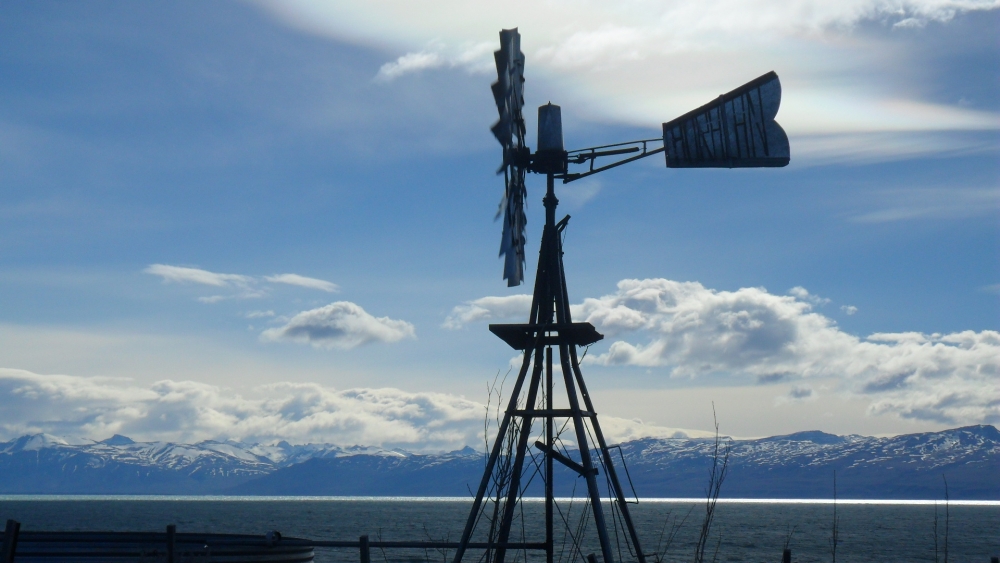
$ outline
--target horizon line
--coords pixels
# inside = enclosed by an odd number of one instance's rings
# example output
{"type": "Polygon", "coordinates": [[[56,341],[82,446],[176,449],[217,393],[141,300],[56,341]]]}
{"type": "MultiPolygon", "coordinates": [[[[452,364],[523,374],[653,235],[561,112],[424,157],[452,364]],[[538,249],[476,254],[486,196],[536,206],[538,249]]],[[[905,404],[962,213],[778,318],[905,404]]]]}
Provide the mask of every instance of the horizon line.
{"type": "MultiPolygon", "coordinates": [[[[472,498],[464,497],[415,496],[276,496],[218,495],[112,495],[90,494],[0,494],[0,501],[146,501],[225,501],[234,502],[321,501],[362,502],[471,502],[472,498]]],[[[1000,500],[947,500],[865,499],[792,499],[768,498],[719,498],[717,503],[728,504],[786,504],[855,505],[897,505],[930,506],[940,504],[946,504],[958,506],[1000,506],[1000,500]]],[[[706,502],[706,498],[677,497],[639,498],[640,503],[699,503],[706,502]]],[[[525,497],[520,500],[526,502],[544,502],[544,497],[525,497]]],[[[574,500],[568,497],[557,497],[555,501],[568,502],[574,500]]]]}

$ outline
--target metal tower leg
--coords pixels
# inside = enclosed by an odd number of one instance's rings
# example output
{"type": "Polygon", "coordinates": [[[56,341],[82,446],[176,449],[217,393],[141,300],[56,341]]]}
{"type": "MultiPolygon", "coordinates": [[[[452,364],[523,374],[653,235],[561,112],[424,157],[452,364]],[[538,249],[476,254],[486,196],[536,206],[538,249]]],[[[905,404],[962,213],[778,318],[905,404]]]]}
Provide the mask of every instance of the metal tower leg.
{"type": "Polygon", "coordinates": [[[531,352],[527,350],[505,414],[498,431],[497,436],[486,465],[481,482],[458,547],[453,561],[457,563],[461,561],[478,519],[484,496],[492,478],[494,469],[502,448],[505,437],[516,407],[528,368],[531,363],[531,352]]]}
{"type": "Polygon", "coordinates": [[[605,563],[612,563],[616,560],[613,558],[601,501],[601,497],[596,478],[597,470],[594,466],[591,456],[582,415],[569,363],[568,351],[566,344],[560,344],[560,359],[577,438],[578,447],[590,498],[595,524],[598,534],[605,563]]]}
{"type": "MultiPolygon", "coordinates": [[[[518,439],[514,462],[512,466],[512,474],[508,486],[507,496],[504,506],[504,511],[497,540],[498,545],[508,543],[510,529],[513,519],[515,506],[520,496],[520,481],[522,468],[531,431],[532,415],[526,414],[523,419],[518,439]]],[[[544,352],[543,347],[539,346],[535,353],[535,364],[525,406],[528,411],[534,410],[543,364],[542,360],[544,352]]],[[[495,563],[504,563],[506,552],[506,547],[498,547],[496,550],[495,563]]]]}
{"type": "MultiPolygon", "coordinates": [[[[545,502],[546,550],[546,563],[554,563],[554,497],[553,480],[554,472],[553,459],[552,455],[545,455],[545,502]]],[[[552,347],[548,346],[546,350],[546,409],[551,413],[553,409],[553,380],[552,347]]],[[[553,417],[550,415],[545,417],[545,441],[548,451],[553,451],[554,443],[554,430],[553,417]]]]}
{"type": "MultiPolygon", "coordinates": [[[[645,558],[642,552],[636,530],[629,512],[626,499],[615,469],[606,441],[597,418],[596,413],[591,419],[592,424],[610,481],[615,493],[621,514],[629,533],[631,542],[635,549],[639,563],[645,563],[645,558]]],[[[594,408],[582,376],[576,356],[576,349],[570,349],[572,366],[588,411],[595,412],[594,408]]]]}
{"type": "MultiPolygon", "coordinates": [[[[639,563],[645,563],[645,557],[641,550],[639,539],[627,505],[626,499],[618,477],[592,401],[582,375],[575,347],[569,347],[570,361],[572,368],[587,410],[593,414],[591,418],[592,425],[604,462],[613,491],[616,497],[621,514],[628,531],[632,545],[634,546],[639,563]]],[[[561,295],[564,299],[563,304],[565,308],[565,322],[571,323],[571,314],[568,303],[568,295],[564,269],[562,267],[562,254],[561,241],[559,241],[559,266],[558,270],[560,279],[561,295]]]]}

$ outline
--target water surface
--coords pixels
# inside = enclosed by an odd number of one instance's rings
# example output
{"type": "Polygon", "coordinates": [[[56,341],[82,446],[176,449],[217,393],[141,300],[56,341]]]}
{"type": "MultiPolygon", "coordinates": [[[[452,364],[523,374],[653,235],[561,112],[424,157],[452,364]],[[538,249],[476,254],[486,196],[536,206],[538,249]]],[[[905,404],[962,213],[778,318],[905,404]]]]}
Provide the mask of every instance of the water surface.
{"type": "MultiPolygon", "coordinates": [[[[435,540],[458,541],[471,503],[468,499],[281,498],[188,497],[48,497],[0,496],[0,521],[11,518],[21,521],[23,530],[104,531],[163,531],[167,524],[176,524],[179,532],[239,533],[260,534],[276,529],[286,536],[332,540],[355,540],[365,533],[373,540],[435,540]]],[[[786,541],[796,562],[832,562],[833,503],[810,501],[720,501],[709,541],[707,560],[752,562],[779,561],[786,541]]],[[[839,517],[837,562],[944,561],[946,517],[944,503],[839,503],[835,506],[839,517]],[[935,510],[937,514],[937,559],[935,555],[935,510]]],[[[663,562],[690,562],[705,510],[704,501],[686,500],[646,500],[630,507],[646,554],[656,552],[663,562]]],[[[989,563],[990,556],[1000,555],[1000,503],[951,503],[947,508],[948,561],[989,563]]],[[[439,550],[373,551],[373,562],[423,562],[450,561],[450,554],[439,550]]],[[[526,501],[516,534],[532,542],[543,538],[543,502],[526,501]]],[[[583,536],[581,551],[573,550],[557,529],[557,562],[581,562],[586,553],[599,552],[595,537],[583,536]]],[[[584,504],[562,500],[560,519],[577,526],[584,504]]],[[[318,561],[358,561],[356,550],[317,551],[318,561]]],[[[465,561],[476,561],[479,553],[470,553],[465,561]]],[[[634,560],[623,550],[623,560],[634,560]]],[[[516,561],[524,562],[523,552],[516,561]]]]}

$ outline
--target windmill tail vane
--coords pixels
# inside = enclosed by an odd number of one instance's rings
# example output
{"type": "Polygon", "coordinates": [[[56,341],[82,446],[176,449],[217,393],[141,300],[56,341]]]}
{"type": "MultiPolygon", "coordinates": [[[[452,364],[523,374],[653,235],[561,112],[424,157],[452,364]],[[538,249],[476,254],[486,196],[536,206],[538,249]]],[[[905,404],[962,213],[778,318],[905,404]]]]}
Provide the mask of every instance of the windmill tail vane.
{"type": "Polygon", "coordinates": [[[564,149],[560,106],[549,103],[538,108],[537,151],[527,147],[523,111],[524,58],[517,29],[500,31],[500,49],[495,52],[497,79],[491,86],[499,117],[491,129],[502,148],[502,161],[497,173],[504,176],[504,191],[496,217],[504,216],[499,256],[504,257],[504,278],[511,287],[524,282],[526,227],[526,175],[532,173],[546,176],[545,215],[529,319],[523,324],[491,324],[489,330],[522,354],[521,367],[486,460],[486,465],[453,562],[460,563],[470,547],[486,550],[476,560],[486,563],[504,563],[513,551],[513,561],[534,559],[533,549],[543,551],[546,563],[554,563],[556,553],[596,563],[597,554],[584,552],[597,548],[604,563],[631,561],[642,563],[659,555],[643,552],[629,509],[629,497],[639,498],[633,489],[628,497],[617,475],[628,467],[616,467],[582,374],[577,349],[604,339],[591,323],[572,321],[563,260],[562,234],[570,217],[556,221],[555,181],[570,182],[662,152],[669,168],[783,167],[790,162],[788,137],[774,119],[780,105],[781,89],[777,74],[770,72],[694,110],[662,125],[663,136],[568,151],[564,149]],[[544,526],[533,520],[521,501],[531,484],[540,482],[545,491],[544,526]],[[577,478],[585,482],[584,510],[570,511],[554,493],[576,491],[577,478]],[[556,408],[555,396],[569,408],[556,408]],[[563,538],[561,548],[555,544],[557,536],[563,538]],[[556,534],[557,514],[561,532],[556,534]]]}

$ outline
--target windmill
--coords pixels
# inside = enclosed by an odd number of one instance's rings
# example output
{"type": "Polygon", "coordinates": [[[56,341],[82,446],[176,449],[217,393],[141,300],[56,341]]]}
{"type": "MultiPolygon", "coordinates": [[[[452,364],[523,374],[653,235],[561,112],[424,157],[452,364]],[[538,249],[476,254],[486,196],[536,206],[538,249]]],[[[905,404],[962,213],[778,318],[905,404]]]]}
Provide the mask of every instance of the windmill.
{"type": "MultiPolygon", "coordinates": [[[[486,550],[480,560],[486,563],[504,563],[509,551],[544,550],[547,563],[555,561],[555,512],[568,529],[569,523],[554,499],[554,462],[586,481],[585,519],[574,533],[581,534],[589,517],[597,534],[604,563],[620,562],[624,553],[641,563],[646,562],[618,473],[580,369],[577,347],[592,345],[604,337],[588,322],[572,322],[563,263],[562,235],[570,216],[556,221],[555,179],[567,183],[662,152],[669,168],[782,167],[789,163],[788,137],[774,119],[780,105],[780,81],[773,71],[663,125],[661,137],[566,151],[563,144],[560,106],[549,103],[538,108],[537,150],[533,153],[526,144],[523,111],[524,58],[517,29],[500,31],[500,48],[495,54],[498,80],[491,86],[500,118],[491,130],[502,146],[502,163],[497,173],[504,175],[505,189],[497,216],[504,215],[500,253],[504,258],[504,277],[510,287],[522,284],[524,267],[526,173],[546,175],[545,219],[528,323],[489,325],[491,331],[524,356],[453,561],[461,562],[478,527],[484,526],[487,541],[473,544],[486,550]],[[545,543],[526,541],[523,516],[516,511],[526,482],[540,474],[545,488],[545,543]],[[554,408],[555,378],[553,348],[558,350],[558,362],[569,408],[554,408]],[[556,420],[573,435],[569,450],[556,429],[556,420]],[[543,422],[541,437],[528,447],[535,420],[543,422]],[[522,541],[511,541],[512,526],[521,517],[522,541]],[[602,498],[609,501],[612,528],[609,524],[602,498]],[[601,476],[605,486],[603,493],[597,477],[601,476]]],[[[582,539],[569,530],[565,531],[577,550],[569,552],[570,559],[583,556],[582,539]]],[[[596,563],[595,553],[586,558],[596,563]]]]}

